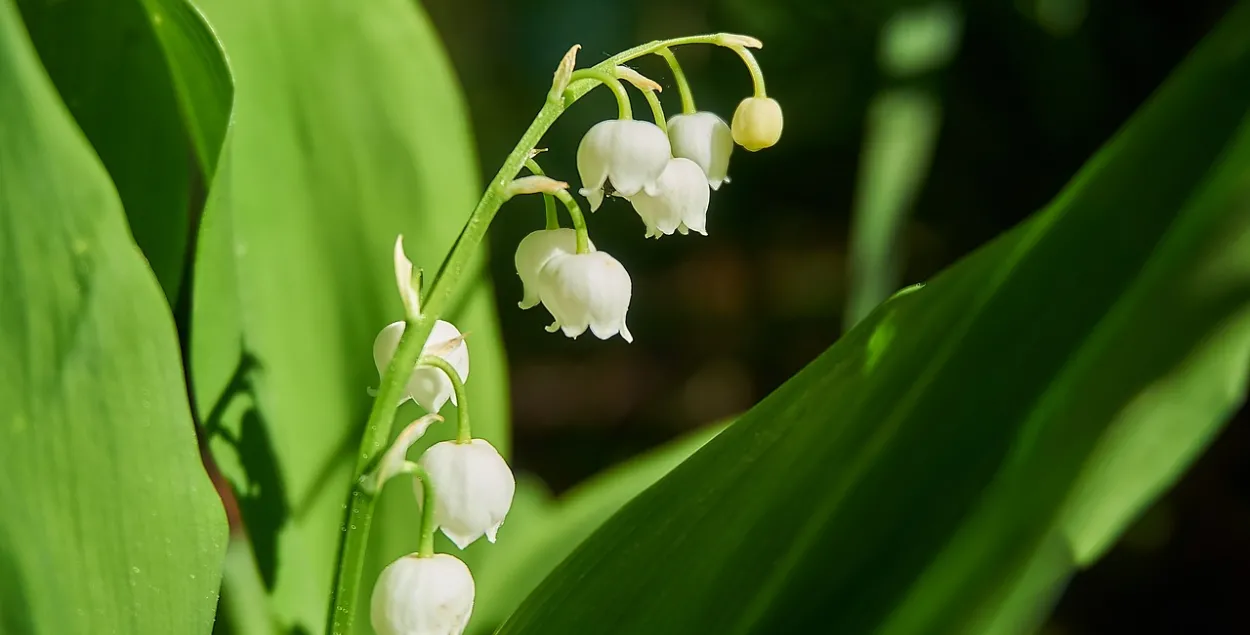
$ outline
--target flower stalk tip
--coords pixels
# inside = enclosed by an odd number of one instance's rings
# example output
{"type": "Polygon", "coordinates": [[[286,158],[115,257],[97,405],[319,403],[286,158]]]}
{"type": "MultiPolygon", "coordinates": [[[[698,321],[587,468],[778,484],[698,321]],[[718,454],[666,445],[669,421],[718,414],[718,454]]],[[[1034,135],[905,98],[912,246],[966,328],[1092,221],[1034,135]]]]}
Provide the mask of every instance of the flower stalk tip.
{"type": "Polygon", "coordinates": [[[738,34],[721,34],[719,44],[731,48],[740,47],[756,49],[762,49],[763,43],[758,39],[750,36],[738,34]]]}
{"type": "Polygon", "coordinates": [[[421,271],[417,270],[414,275],[413,263],[409,260],[404,251],[402,233],[397,238],[394,247],[394,268],[397,286],[405,311],[405,316],[409,319],[415,319],[420,313],[420,299],[421,271]]]}
{"type": "Polygon", "coordinates": [[[552,86],[548,96],[548,100],[554,103],[560,103],[563,99],[563,94],[571,79],[576,63],[576,56],[581,46],[580,44],[574,44],[566,53],[561,60],[554,74],[552,86]]]}
{"type": "Polygon", "coordinates": [[[632,68],[621,65],[615,66],[615,72],[617,77],[628,82],[640,91],[651,91],[662,92],[662,86],[658,83],[648,78],[632,68]]]}
{"type": "Polygon", "coordinates": [[[509,198],[521,194],[533,194],[537,193],[552,194],[559,191],[565,190],[569,187],[568,183],[550,178],[544,175],[535,174],[514,179],[505,190],[505,195],[509,198]]]}

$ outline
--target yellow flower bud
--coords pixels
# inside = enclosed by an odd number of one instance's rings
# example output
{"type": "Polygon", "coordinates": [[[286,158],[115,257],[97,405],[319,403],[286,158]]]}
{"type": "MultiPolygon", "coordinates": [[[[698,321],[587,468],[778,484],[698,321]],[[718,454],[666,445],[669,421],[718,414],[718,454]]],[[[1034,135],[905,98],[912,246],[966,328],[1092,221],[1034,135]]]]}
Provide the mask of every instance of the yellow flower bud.
{"type": "Polygon", "coordinates": [[[732,121],[732,136],[737,144],[752,152],[775,145],[781,136],[783,125],[783,116],[779,103],[774,99],[763,97],[751,97],[743,100],[736,109],[732,121]]]}

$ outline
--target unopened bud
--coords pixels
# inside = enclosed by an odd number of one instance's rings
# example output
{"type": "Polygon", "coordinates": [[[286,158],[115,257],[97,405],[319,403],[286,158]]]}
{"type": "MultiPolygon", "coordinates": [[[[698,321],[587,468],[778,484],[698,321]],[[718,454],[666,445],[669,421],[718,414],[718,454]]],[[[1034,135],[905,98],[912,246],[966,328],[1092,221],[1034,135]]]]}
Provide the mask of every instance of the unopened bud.
{"type": "Polygon", "coordinates": [[[731,130],[735,142],[749,151],[755,151],[775,145],[781,136],[783,127],[783,115],[779,104],[776,100],[765,97],[751,97],[743,100],[736,109],[732,121],[731,130]]]}
{"type": "Polygon", "coordinates": [[[618,78],[627,81],[640,90],[661,92],[662,88],[660,84],[646,77],[629,67],[625,66],[615,66],[615,73],[618,78]]]}

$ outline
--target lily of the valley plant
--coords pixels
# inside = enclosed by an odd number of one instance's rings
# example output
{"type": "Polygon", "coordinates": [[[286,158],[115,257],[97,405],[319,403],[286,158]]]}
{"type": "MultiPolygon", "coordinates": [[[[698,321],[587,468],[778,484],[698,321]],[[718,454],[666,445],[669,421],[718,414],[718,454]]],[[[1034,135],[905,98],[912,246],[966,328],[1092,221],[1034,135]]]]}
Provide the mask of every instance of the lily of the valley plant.
{"type": "Polygon", "coordinates": [[[363,439],[347,513],[352,520],[343,536],[327,633],[348,633],[356,616],[363,559],[377,494],[393,476],[411,475],[422,511],[419,549],[389,564],[372,587],[370,617],[378,635],[460,635],[471,617],[475,588],[469,567],[453,555],[434,553],[433,535],[439,529],[461,550],[481,537],[493,542],[511,507],[516,482],[506,461],[488,441],[472,437],[465,382],[468,378],[469,358],[467,339],[454,325],[441,319],[465,268],[502,203],[519,194],[543,194],[546,208],[546,226],[527,235],[516,248],[515,266],[524,288],[520,308],[544,307],[554,320],[547,330],[575,338],[589,330],[595,337],[633,339],[626,323],[633,285],[624,265],[591,243],[583,213],[565,183],[546,176],[534,159],[540,138],[560,114],[588,91],[602,84],[615,93],[618,117],[593,125],[576,149],[581,194],[595,211],[617,197],[631,205],[641,218],[647,237],[707,232],[710,194],[728,183],[729,160],[735,144],[754,152],[777,143],[783,123],[779,104],[766,96],[763,74],[751,51],[762,43],[745,35],[713,34],[653,42],[625,51],[587,69],[575,70],[577,45],[560,62],[545,103],[481,198],[432,283],[426,287],[403,250],[402,236],[396,241],[394,257],[397,286],[405,309],[404,319],[385,326],[375,340],[373,354],[381,379],[363,439]],[[741,101],[729,125],[716,114],[699,111],[671,46],[713,44],[737,52],[751,73],[755,94],[741,101]],[[658,95],[661,86],[623,64],[650,53],[666,59],[681,97],[682,112],[666,120],[658,95]],[[457,407],[457,438],[434,444],[414,463],[406,455],[448,401],[457,407]],[[428,412],[386,445],[397,406],[410,399],[428,412]],[[634,119],[625,83],[643,92],[655,122],[634,119]],[[555,200],[566,208],[573,228],[561,227],[555,200]]]}

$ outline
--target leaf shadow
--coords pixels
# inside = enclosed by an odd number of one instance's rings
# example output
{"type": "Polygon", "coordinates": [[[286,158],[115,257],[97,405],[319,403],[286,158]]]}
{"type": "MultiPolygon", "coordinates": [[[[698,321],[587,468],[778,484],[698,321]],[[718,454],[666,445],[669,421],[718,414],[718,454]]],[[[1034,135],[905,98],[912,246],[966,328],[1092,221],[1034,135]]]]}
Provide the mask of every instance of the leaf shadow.
{"type": "Polygon", "coordinates": [[[266,590],[270,591],[274,588],[278,566],[278,533],[290,516],[291,507],[267,425],[256,402],[252,378],[262,367],[255,356],[244,350],[226,388],[205,419],[204,426],[206,437],[221,439],[234,449],[246,479],[245,483],[232,483],[237,504],[266,590]],[[227,410],[239,399],[246,399],[248,405],[239,419],[238,433],[233,433],[226,425],[227,410]]]}

